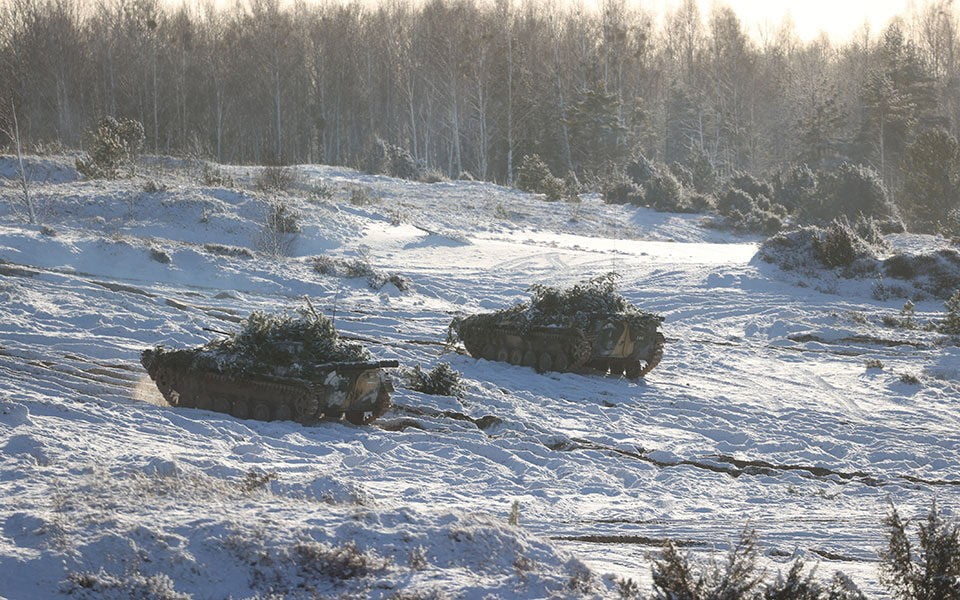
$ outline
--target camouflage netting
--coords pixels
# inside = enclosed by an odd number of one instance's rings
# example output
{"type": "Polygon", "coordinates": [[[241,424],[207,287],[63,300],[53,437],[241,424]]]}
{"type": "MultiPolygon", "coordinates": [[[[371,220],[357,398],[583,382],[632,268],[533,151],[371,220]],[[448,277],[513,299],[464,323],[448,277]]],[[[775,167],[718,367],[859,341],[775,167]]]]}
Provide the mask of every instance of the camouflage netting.
{"type": "Polygon", "coordinates": [[[369,360],[369,353],[360,345],[340,340],[332,322],[309,307],[296,315],[284,314],[273,315],[258,311],[254,312],[244,321],[240,331],[196,348],[181,350],[172,350],[159,346],[154,349],[155,359],[172,368],[191,368],[238,374],[261,374],[294,377],[308,377],[315,366],[333,362],[356,362],[369,360]]]}
{"type": "Polygon", "coordinates": [[[474,315],[470,319],[473,327],[495,327],[508,320],[522,329],[533,327],[587,327],[596,316],[616,314],[632,325],[642,327],[648,324],[651,318],[661,319],[656,315],[640,310],[633,305],[616,290],[617,273],[612,272],[592,279],[582,281],[568,288],[561,288],[536,284],[530,287],[531,300],[497,312],[474,315]]]}

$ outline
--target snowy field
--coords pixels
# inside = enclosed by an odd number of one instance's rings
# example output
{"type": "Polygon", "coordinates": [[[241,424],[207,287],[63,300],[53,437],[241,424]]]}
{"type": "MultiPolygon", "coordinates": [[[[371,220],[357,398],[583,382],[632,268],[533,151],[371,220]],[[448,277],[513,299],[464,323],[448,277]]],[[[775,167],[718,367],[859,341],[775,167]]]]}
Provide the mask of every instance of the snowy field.
{"type": "MultiPolygon", "coordinates": [[[[237,187],[204,187],[188,165],[156,159],[143,177],[115,182],[79,182],[67,159],[37,159],[35,193],[47,231],[25,224],[9,159],[0,159],[0,597],[10,600],[63,597],[242,598],[293,597],[420,598],[617,598],[614,576],[649,583],[649,557],[669,538],[700,558],[726,549],[744,527],[755,527],[771,574],[801,556],[825,578],[842,569],[871,597],[882,598],[875,563],[883,538],[879,522],[892,500],[909,518],[923,515],[934,498],[949,515],[960,515],[960,351],[937,334],[882,328],[878,317],[898,312],[903,300],[876,301],[868,291],[839,294],[755,259],[758,241],[703,228],[700,217],[603,204],[594,195],[575,206],[484,183],[419,184],[330,167],[304,166],[296,189],[278,196],[301,212],[302,231],[284,259],[257,253],[270,195],[252,191],[253,169],[224,166],[237,187]],[[160,343],[182,347],[201,343],[256,310],[295,310],[305,295],[332,317],[341,333],[366,339],[375,357],[431,367],[443,360],[462,373],[468,386],[462,398],[428,396],[397,387],[393,409],[369,427],[247,421],[216,413],[165,406],[137,359],[140,350],[160,343]],[[447,327],[453,316],[500,308],[524,299],[530,283],[564,285],[611,271],[620,272],[622,293],[638,306],[666,316],[664,361],[643,380],[536,372],[444,350],[447,327]],[[317,274],[311,257],[366,257],[376,270],[409,277],[412,291],[317,274]],[[143,192],[148,177],[169,186],[164,192],[143,192]],[[349,201],[356,185],[368,189],[365,203],[349,201]],[[251,250],[230,256],[221,245],[251,250]],[[881,360],[883,368],[866,369],[867,359],[881,360]],[[916,375],[920,384],[903,383],[902,374],[916,375]]],[[[942,303],[918,303],[918,317],[940,316],[942,303]]]]}

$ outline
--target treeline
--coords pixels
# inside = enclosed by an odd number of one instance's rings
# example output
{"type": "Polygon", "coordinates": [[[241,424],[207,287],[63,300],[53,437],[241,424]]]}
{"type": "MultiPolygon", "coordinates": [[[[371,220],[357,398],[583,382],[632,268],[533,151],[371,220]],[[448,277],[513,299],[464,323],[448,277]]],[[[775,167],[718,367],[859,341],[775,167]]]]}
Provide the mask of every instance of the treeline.
{"type": "Polygon", "coordinates": [[[960,127],[960,21],[952,0],[929,0],[877,32],[863,31],[840,45],[823,38],[804,44],[787,25],[755,40],[731,9],[721,6],[702,16],[694,0],[683,0],[661,21],[623,0],[605,0],[597,11],[584,12],[559,2],[457,0],[387,1],[375,6],[337,2],[283,5],[277,0],[252,0],[228,8],[173,6],[158,0],[7,0],[0,4],[0,118],[8,122],[15,106],[23,139],[31,144],[82,147],[101,116],[133,117],[144,124],[147,152],[196,154],[222,162],[275,164],[313,162],[361,166],[380,139],[409,152],[415,160],[452,178],[467,173],[482,179],[510,183],[523,156],[538,154],[555,174],[575,173],[582,182],[601,176],[641,154],[665,164],[697,165],[706,160],[720,176],[736,172],[767,173],[801,162],[816,170],[833,168],[845,161],[874,167],[890,191],[900,191],[908,147],[920,133],[940,128],[955,137],[960,127]]]}

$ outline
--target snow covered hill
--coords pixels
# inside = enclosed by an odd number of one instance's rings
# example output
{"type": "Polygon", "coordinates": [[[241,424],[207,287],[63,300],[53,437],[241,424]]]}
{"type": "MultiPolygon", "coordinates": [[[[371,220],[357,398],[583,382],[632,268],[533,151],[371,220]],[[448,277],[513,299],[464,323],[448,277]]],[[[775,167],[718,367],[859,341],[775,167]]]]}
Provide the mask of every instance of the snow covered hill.
{"type": "MultiPolygon", "coordinates": [[[[303,166],[294,190],[270,193],[252,192],[256,168],[222,167],[236,187],[205,187],[189,165],[156,158],[143,177],[115,182],[77,182],[66,159],[35,160],[51,174],[34,185],[46,229],[25,225],[10,165],[0,161],[0,595],[11,600],[58,597],[246,598],[263,597],[479,598],[616,597],[615,576],[649,582],[649,554],[670,538],[698,556],[724,549],[746,525],[756,528],[772,572],[799,556],[818,563],[821,577],[843,569],[872,597],[883,597],[875,571],[881,519],[891,501],[910,517],[924,513],[933,497],[948,514],[960,514],[960,351],[935,334],[882,328],[878,316],[898,312],[901,303],[802,287],[774,267],[755,260],[756,242],[701,227],[700,217],[605,205],[590,195],[580,204],[552,203],[511,189],[475,182],[414,183],[330,167],[303,166]],[[369,340],[375,357],[430,367],[443,360],[462,372],[468,387],[462,398],[429,396],[397,387],[394,408],[372,426],[244,421],[221,414],[166,406],[138,363],[138,351],[154,345],[191,346],[232,327],[253,310],[296,310],[305,295],[332,317],[341,333],[369,340]],[[523,299],[530,283],[565,285],[610,271],[621,273],[622,292],[639,307],[663,314],[668,342],[663,362],[643,381],[534,371],[445,351],[446,328],[454,316],[503,307],[523,299]],[[277,199],[299,212],[302,229],[283,258],[265,255],[263,224],[277,199]],[[316,255],[367,261],[375,272],[409,278],[413,289],[318,273],[313,267],[316,255]],[[168,186],[165,191],[143,192],[151,180],[168,186]]],[[[920,318],[940,313],[943,305],[932,301],[916,306],[920,318]]]]}

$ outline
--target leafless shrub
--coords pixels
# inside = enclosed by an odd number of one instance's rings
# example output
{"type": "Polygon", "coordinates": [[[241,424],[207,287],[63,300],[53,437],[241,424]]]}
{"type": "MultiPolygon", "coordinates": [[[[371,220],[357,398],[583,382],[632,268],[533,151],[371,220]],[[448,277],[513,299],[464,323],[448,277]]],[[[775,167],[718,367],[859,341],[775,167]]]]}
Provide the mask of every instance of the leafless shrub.
{"type": "Polygon", "coordinates": [[[204,162],[202,168],[200,179],[203,185],[213,187],[235,187],[235,183],[234,179],[225,173],[220,166],[212,164],[208,162],[204,162]]]}
{"type": "Polygon", "coordinates": [[[299,172],[295,167],[279,166],[268,166],[263,168],[257,173],[254,183],[257,190],[264,191],[287,191],[300,181],[301,177],[299,172]]]}
{"type": "Polygon", "coordinates": [[[423,570],[427,568],[428,562],[425,548],[422,546],[417,546],[409,551],[409,560],[408,562],[410,569],[417,571],[423,570]]]}
{"type": "Polygon", "coordinates": [[[11,101],[10,108],[10,114],[11,126],[0,131],[14,142],[18,164],[18,174],[17,178],[21,191],[21,196],[24,207],[27,210],[28,222],[35,225],[38,221],[37,211],[35,204],[35,199],[31,193],[31,179],[24,165],[21,138],[18,119],[15,105],[11,101]]]}
{"type": "Polygon", "coordinates": [[[378,203],[380,199],[373,191],[371,188],[363,186],[353,186],[350,190],[350,194],[349,201],[351,205],[362,207],[378,203]]]}
{"type": "Polygon", "coordinates": [[[301,230],[300,223],[300,212],[281,199],[272,199],[268,203],[264,222],[261,229],[257,245],[259,250],[271,256],[277,257],[290,255],[297,236],[301,230]]]}
{"type": "Polygon", "coordinates": [[[384,570],[390,565],[389,559],[381,557],[372,552],[363,552],[354,541],[349,541],[340,546],[332,547],[316,542],[299,542],[294,547],[294,555],[299,569],[304,576],[320,576],[331,579],[340,580],[345,580],[365,577],[384,570]]]}
{"type": "Polygon", "coordinates": [[[275,472],[263,473],[251,470],[247,472],[242,480],[238,484],[239,489],[244,493],[249,494],[258,491],[268,489],[270,481],[277,480],[277,475],[275,472]]]}
{"type": "Polygon", "coordinates": [[[167,574],[144,575],[138,572],[127,574],[121,576],[110,574],[101,569],[97,572],[75,572],[69,573],[63,587],[65,592],[83,598],[119,599],[134,598],[145,600],[191,600],[191,595],[175,591],[174,581],[167,574]]]}
{"type": "Polygon", "coordinates": [[[921,381],[917,375],[910,373],[905,372],[900,375],[899,379],[902,383],[910,385],[920,385],[921,381]]]}
{"type": "Polygon", "coordinates": [[[155,179],[149,179],[143,184],[142,189],[145,193],[149,193],[151,194],[164,192],[168,190],[168,186],[165,184],[155,179]]]}

